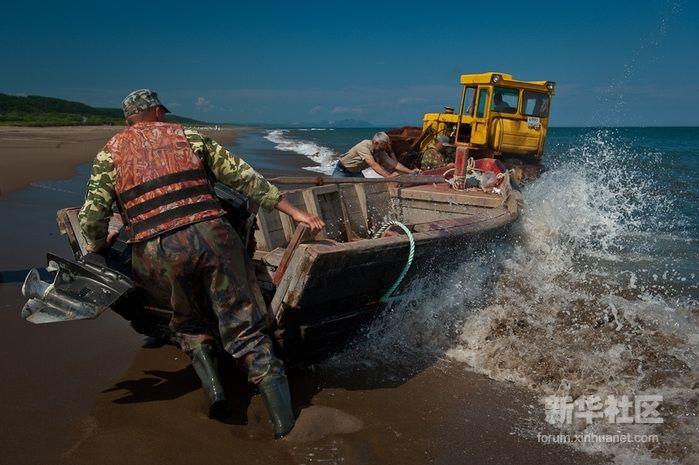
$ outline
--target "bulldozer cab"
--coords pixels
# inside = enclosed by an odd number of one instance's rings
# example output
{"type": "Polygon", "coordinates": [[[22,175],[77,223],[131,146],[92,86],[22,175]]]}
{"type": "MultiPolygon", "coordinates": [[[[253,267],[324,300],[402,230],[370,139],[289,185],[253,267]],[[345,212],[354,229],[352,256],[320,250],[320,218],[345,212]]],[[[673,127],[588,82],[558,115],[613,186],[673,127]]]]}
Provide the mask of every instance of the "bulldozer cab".
{"type": "Polygon", "coordinates": [[[462,87],[460,103],[457,112],[446,106],[444,113],[429,113],[424,115],[422,132],[425,136],[420,147],[424,149],[439,134],[446,134],[455,145],[468,147],[475,158],[490,157],[506,158],[513,157],[531,163],[538,163],[543,154],[551,100],[556,84],[551,81],[535,81],[531,82],[515,80],[511,74],[489,72],[480,74],[462,74],[460,80],[462,87]]]}

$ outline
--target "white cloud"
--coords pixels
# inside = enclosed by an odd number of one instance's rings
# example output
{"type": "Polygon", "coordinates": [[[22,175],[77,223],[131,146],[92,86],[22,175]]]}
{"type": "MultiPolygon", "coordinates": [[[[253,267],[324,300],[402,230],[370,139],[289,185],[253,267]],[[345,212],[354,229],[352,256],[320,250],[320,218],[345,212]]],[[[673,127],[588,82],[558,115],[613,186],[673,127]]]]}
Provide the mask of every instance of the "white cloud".
{"type": "Polygon", "coordinates": [[[314,114],[315,114],[319,113],[323,111],[323,107],[321,105],[317,105],[315,106],[309,110],[309,113],[314,114]]]}
{"type": "Polygon", "coordinates": [[[214,108],[210,101],[203,97],[199,96],[196,100],[195,105],[198,110],[205,112],[212,110],[214,108]]]}

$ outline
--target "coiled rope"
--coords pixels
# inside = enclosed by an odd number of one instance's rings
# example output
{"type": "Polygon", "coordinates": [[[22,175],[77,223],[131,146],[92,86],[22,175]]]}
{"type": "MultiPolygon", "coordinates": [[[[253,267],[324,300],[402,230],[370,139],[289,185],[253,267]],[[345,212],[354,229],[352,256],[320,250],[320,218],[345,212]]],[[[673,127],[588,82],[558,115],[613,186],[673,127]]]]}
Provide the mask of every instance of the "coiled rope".
{"type": "Polygon", "coordinates": [[[384,234],[389,228],[396,226],[402,229],[406,234],[409,240],[409,253],[407,262],[398,278],[387,292],[381,297],[380,302],[386,302],[397,297],[392,297],[393,292],[396,290],[406,275],[413,261],[415,248],[415,244],[413,236],[410,230],[403,224],[395,220],[391,220],[382,225],[380,229],[374,234],[374,238],[377,238],[384,234]]]}

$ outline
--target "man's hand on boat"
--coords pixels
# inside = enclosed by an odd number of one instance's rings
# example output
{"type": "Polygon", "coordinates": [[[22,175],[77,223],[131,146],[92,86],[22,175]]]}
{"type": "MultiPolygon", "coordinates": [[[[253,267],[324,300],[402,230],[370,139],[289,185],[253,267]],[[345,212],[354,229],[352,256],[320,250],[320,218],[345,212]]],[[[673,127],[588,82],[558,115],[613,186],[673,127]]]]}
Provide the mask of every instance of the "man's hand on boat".
{"type": "Polygon", "coordinates": [[[321,230],[326,225],[320,217],[301,210],[297,208],[286,199],[283,196],[274,208],[290,216],[297,222],[306,224],[311,228],[311,232],[315,234],[321,230]]]}

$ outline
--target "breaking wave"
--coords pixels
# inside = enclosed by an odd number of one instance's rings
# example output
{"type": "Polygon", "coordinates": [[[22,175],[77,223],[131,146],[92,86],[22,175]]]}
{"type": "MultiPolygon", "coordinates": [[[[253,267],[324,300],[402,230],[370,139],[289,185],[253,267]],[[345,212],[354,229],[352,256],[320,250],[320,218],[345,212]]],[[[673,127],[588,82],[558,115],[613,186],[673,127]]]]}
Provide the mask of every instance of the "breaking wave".
{"type": "MultiPolygon", "coordinates": [[[[287,129],[270,130],[264,137],[268,140],[275,144],[275,149],[282,151],[291,151],[305,156],[314,162],[316,165],[305,167],[302,169],[327,174],[331,174],[338,154],[329,148],[312,141],[303,140],[291,137],[287,129]]],[[[311,128],[307,131],[323,131],[324,129],[311,128]]]]}
{"type": "Polygon", "coordinates": [[[524,190],[526,210],[505,241],[495,241],[460,257],[456,273],[433,273],[427,278],[411,283],[403,296],[367,331],[365,339],[341,357],[343,362],[380,363],[388,357],[393,364],[408,363],[419,355],[448,359],[497,380],[507,380],[529,388],[542,400],[541,415],[526,435],[553,428],[544,423],[544,397],[619,396],[661,395],[663,424],[609,424],[605,419],[589,424],[576,422],[557,426],[556,432],[607,434],[659,434],[660,443],[574,444],[587,451],[614,454],[615,464],[699,464],[698,428],[699,310],[696,269],[697,239],[684,229],[689,222],[675,206],[677,198],[659,194],[673,174],[662,154],[641,150],[612,130],[599,130],[548,158],[550,169],[524,190]]]}

